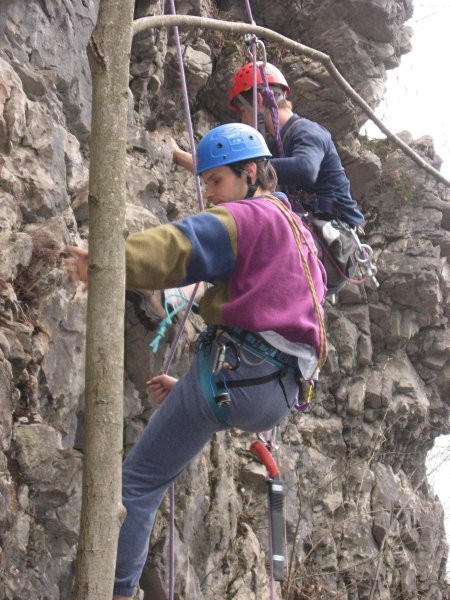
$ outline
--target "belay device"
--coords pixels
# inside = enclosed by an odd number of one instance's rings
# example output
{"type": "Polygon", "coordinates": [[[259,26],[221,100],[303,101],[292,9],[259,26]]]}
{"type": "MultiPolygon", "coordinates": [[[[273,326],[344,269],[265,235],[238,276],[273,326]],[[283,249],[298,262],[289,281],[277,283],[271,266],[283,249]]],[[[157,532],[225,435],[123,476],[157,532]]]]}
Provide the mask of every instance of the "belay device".
{"type": "Polygon", "coordinates": [[[272,574],[275,581],[285,581],[285,568],[286,560],[285,553],[286,541],[284,511],[284,486],[279,473],[279,469],[274,459],[266,445],[260,440],[253,442],[250,448],[253,453],[257,455],[266,468],[268,475],[267,480],[269,508],[269,547],[272,574]]]}

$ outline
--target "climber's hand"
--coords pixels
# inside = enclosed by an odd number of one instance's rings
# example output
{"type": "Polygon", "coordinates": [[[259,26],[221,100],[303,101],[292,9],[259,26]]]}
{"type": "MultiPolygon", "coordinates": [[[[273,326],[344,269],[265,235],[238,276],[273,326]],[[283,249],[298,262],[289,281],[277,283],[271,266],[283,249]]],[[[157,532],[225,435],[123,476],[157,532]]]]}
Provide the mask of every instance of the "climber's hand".
{"type": "Polygon", "coordinates": [[[84,249],[73,246],[65,246],[63,253],[70,255],[64,258],[64,262],[69,275],[70,280],[74,282],[81,282],[87,285],[88,275],[88,264],[89,266],[88,252],[84,249]]]}
{"type": "Polygon", "coordinates": [[[147,389],[151,397],[157,404],[161,404],[166,398],[171,390],[177,382],[178,380],[165,374],[161,374],[152,378],[146,382],[147,389]]]}

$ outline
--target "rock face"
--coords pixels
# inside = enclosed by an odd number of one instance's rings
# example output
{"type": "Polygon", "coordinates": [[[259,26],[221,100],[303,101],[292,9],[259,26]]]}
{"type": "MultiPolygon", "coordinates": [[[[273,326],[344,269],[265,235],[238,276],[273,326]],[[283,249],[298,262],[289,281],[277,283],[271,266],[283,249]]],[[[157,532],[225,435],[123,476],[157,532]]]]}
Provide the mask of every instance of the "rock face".
{"type": "MultiPolygon", "coordinates": [[[[268,57],[286,72],[296,110],[331,129],[367,218],[365,241],[374,248],[380,287],[346,285],[336,305],[326,305],[330,354],[310,411],[295,416],[281,428],[279,460],[287,489],[287,532],[290,575],[282,593],[285,599],[448,599],[445,575],[447,553],[441,504],[426,480],[425,459],[437,436],[448,431],[450,387],[450,335],[448,331],[450,228],[449,192],[388,143],[360,139],[357,132],[365,117],[339,90],[320,64],[290,54],[272,43],[267,45],[268,57]]],[[[85,292],[69,286],[58,252],[68,241],[83,245],[88,232],[87,195],[90,117],[90,77],[85,48],[95,23],[98,1],[72,0],[62,3],[5,1],[0,16],[0,253],[0,600],[70,599],[81,501],[83,426],[85,292]]],[[[266,568],[265,470],[248,451],[251,438],[233,431],[216,436],[176,484],[177,598],[203,600],[222,598],[266,600],[270,597],[266,568]]],[[[198,209],[193,178],[171,162],[170,136],[187,145],[173,33],[162,28],[136,36],[132,50],[129,111],[127,229],[133,231],[174,220],[198,209]]],[[[404,23],[412,14],[412,0],[309,0],[287,3],[253,0],[254,21],[329,54],[342,73],[373,108],[383,95],[385,71],[398,65],[402,54],[410,49],[410,33],[404,23]]],[[[199,138],[211,125],[234,118],[224,101],[230,76],[246,59],[243,39],[208,31],[183,31],[183,52],[195,133],[199,138]]],[[[149,310],[140,297],[127,298],[126,380],[124,390],[125,450],[135,442],[154,408],[144,390],[145,378],[160,371],[173,329],[154,356],[148,349],[162,317],[157,299],[149,310]]],[[[164,599],[168,509],[164,502],[156,522],[150,555],[141,583],[146,598],[164,599]]],[[[179,0],[178,13],[248,21],[244,3],[237,0],[179,0]]],[[[184,371],[188,361],[188,347],[202,323],[193,318],[176,353],[174,374],[184,371]]],[[[136,18],[165,12],[162,0],[136,0],[136,18]]],[[[431,164],[440,165],[430,138],[422,138],[413,145],[431,164]]]]}

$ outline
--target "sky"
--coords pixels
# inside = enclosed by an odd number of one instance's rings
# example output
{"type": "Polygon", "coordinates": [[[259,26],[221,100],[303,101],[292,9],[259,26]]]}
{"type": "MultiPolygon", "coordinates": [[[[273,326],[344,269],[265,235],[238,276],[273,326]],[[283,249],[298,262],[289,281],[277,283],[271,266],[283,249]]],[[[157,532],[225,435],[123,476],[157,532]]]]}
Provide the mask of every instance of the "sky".
{"type": "MultiPolygon", "coordinates": [[[[436,153],[444,160],[440,170],[446,177],[450,178],[450,71],[448,63],[450,56],[450,0],[414,0],[414,14],[408,23],[413,29],[412,51],[402,57],[400,66],[396,69],[389,71],[384,102],[376,111],[377,115],[394,134],[404,130],[410,131],[415,139],[423,135],[433,136],[436,153]]],[[[428,477],[443,505],[446,515],[445,522],[447,537],[450,546],[450,436],[442,436],[436,440],[434,449],[429,453],[427,464],[428,477]]],[[[373,137],[384,137],[374,125],[367,125],[362,131],[373,137]]],[[[447,574],[450,579],[450,560],[447,566],[447,574]]]]}
{"type": "MultiPolygon", "coordinates": [[[[376,111],[377,115],[394,134],[407,129],[416,139],[424,135],[432,135],[438,156],[445,160],[440,170],[446,177],[450,177],[450,72],[448,63],[450,56],[450,0],[414,0],[414,16],[406,23],[413,28],[412,52],[402,56],[400,67],[389,71],[384,102],[376,111]]],[[[369,136],[376,137],[384,137],[374,125],[368,124],[366,129],[369,136]]]]}

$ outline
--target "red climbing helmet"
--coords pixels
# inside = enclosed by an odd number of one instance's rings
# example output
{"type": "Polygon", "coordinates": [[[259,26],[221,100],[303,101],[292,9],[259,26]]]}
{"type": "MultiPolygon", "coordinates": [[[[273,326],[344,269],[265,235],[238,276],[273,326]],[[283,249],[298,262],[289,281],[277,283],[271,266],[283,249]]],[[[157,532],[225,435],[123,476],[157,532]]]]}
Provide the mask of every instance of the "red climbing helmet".
{"type": "MultiPolygon", "coordinates": [[[[240,94],[253,88],[253,63],[248,63],[239,69],[234,76],[233,84],[229,92],[229,96],[230,106],[233,110],[237,110],[235,102],[236,97],[240,94]]],[[[288,84],[284,76],[279,69],[270,63],[266,63],[265,66],[265,72],[268,84],[279,86],[289,95],[290,89],[288,84]]],[[[257,63],[257,85],[259,86],[263,84],[262,76],[259,67],[265,63],[259,61],[257,63]]]]}

